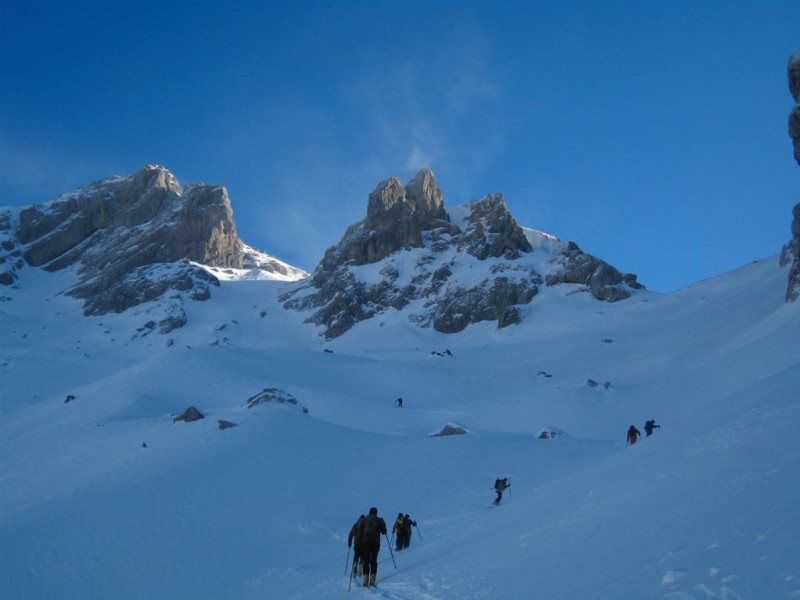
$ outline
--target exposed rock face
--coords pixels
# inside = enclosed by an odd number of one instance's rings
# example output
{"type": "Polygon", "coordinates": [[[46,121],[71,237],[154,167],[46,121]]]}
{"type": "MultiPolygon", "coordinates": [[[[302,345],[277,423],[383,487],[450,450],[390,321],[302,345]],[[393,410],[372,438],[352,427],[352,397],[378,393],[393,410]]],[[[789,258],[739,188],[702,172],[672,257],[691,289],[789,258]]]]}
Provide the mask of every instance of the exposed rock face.
{"type": "Polygon", "coordinates": [[[447,223],[448,217],[443,207],[441,190],[436,186],[433,174],[429,169],[423,169],[404,187],[397,178],[391,178],[380,183],[369,196],[366,219],[349,227],[342,239],[347,241],[329,249],[323,258],[321,272],[331,271],[344,262],[359,265],[377,262],[403,248],[418,248],[423,246],[422,232],[447,223]]]}
{"type": "Polygon", "coordinates": [[[468,225],[459,240],[459,248],[480,260],[484,260],[490,257],[496,258],[503,256],[511,260],[519,258],[521,252],[528,253],[532,248],[523,231],[509,213],[502,194],[493,194],[469,205],[471,210],[467,220],[468,225]]]}
{"type": "Polygon", "coordinates": [[[124,263],[147,264],[176,261],[184,258],[205,264],[242,267],[241,244],[238,239],[226,190],[222,187],[195,184],[182,189],[173,175],[161,167],[149,166],[129,177],[109,179],[83,188],[45,205],[33,206],[20,212],[17,234],[18,242],[27,246],[24,256],[28,264],[54,271],[81,261],[86,269],[106,268],[110,258],[97,248],[114,247],[114,259],[125,258],[124,263]]]}
{"type": "Polygon", "coordinates": [[[789,128],[789,134],[793,141],[794,157],[800,166],[800,50],[790,57],[788,67],[788,79],[790,92],[796,103],[795,107],[790,114],[788,126],[789,128]]]}
{"type": "Polygon", "coordinates": [[[148,166],[131,176],[110,178],[90,185],[46,203],[25,208],[16,217],[10,212],[0,214],[0,236],[3,250],[0,283],[11,285],[17,281],[17,271],[26,264],[53,272],[75,266],[79,281],[67,293],[84,301],[84,314],[95,315],[122,311],[157,298],[170,291],[185,293],[189,299],[201,300],[209,298],[211,286],[219,285],[218,279],[189,261],[220,268],[256,268],[279,273],[286,266],[246,246],[238,238],[228,195],[224,187],[194,183],[182,188],[174,176],[163,167],[148,166]]]}
{"type": "MultiPolygon", "coordinates": [[[[800,297],[800,202],[793,207],[792,240],[782,248],[780,259],[781,267],[791,263],[789,273],[786,300],[794,302],[800,297]]],[[[789,88],[796,104],[789,118],[789,133],[793,141],[794,157],[800,166],[800,51],[793,54],[790,58],[788,69],[789,88]]]]}
{"type": "Polygon", "coordinates": [[[583,284],[597,299],[613,302],[624,299],[630,296],[630,289],[642,289],[643,286],[636,281],[636,276],[631,274],[623,274],[613,267],[593,256],[583,253],[575,242],[569,242],[563,252],[560,261],[563,268],[546,277],[545,283],[549,286],[561,283],[572,283],[583,284]]]}
{"type": "Polygon", "coordinates": [[[18,280],[17,272],[24,267],[25,263],[22,254],[22,248],[16,240],[15,231],[16,223],[13,214],[9,211],[2,211],[0,214],[0,286],[12,286],[16,284],[18,280]]]}
{"type": "Polygon", "coordinates": [[[495,321],[500,328],[522,321],[521,307],[531,302],[546,279],[538,271],[530,257],[534,250],[529,235],[537,236],[545,261],[554,259],[548,286],[564,282],[583,284],[585,290],[603,300],[614,301],[630,296],[633,290],[641,288],[633,275],[623,275],[608,265],[583,253],[574,245],[568,246],[536,232],[526,233],[511,216],[502,195],[492,194],[461,208],[462,217],[455,224],[444,208],[441,194],[429,169],[423,169],[405,187],[395,178],[384,181],[369,195],[366,219],[348,228],[338,245],[330,248],[310,279],[282,298],[285,308],[312,312],[306,321],[323,327],[323,334],[328,338],[338,337],[360,322],[390,310],[407,310],[410,322],[445,333],[455,333],[480,321],[495,321]]]}
{"type": "Polygon", "coordinates": [[[780,265],[785,266],[791,264],[789,271],[786,297],[786,301],[794,302],[800,298],[800,202],[793,207],[792,236],[792,240],[783,247],[780,257],[780,265]]]}

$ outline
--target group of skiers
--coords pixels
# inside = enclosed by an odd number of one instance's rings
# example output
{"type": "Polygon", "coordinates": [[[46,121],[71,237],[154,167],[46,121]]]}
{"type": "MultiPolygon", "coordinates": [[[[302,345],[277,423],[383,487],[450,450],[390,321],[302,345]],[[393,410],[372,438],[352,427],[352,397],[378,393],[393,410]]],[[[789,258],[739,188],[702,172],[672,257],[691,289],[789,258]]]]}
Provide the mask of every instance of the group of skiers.
{"type": "MultiPolygon", "coordinates": [[[[633,425],[631,425],[627,433],[627,445],[632,445],[636,443],[641,436],[641,432],[633,425]]],[[[654,428],[660,428],[661,426],[656,424],[654,420],[648,420],[645,424],[644,428],[647,437],[651,436],[654,428]]]]}
{"type": "MultiPolygon", "coordinates": [[[[366,516],[362,514],[352,526],[348,538],[348,548],[352,548],[354,553],[350,577],[363,577],[363,587],[376,586],[377,568],[377,560],[380,549],[380,536],[387,536],[387,528],[385,520],[378,515],[377,507],[372,507],[366,516]]],[[[406,549],[410,544],[412,528],[418,524],[407,514],[399,513],[393,528],[393,537],[396,537],[396,550],[406,549]]]]}
{"type": "MultiPolygon", "coordinates": [[[[363,577],[363,587],[376,585],[378,554],[380,550],[380,538],[387,535],[387,528],[385,520],[378,515],[377,507],[371,507],[367,515],[362,514],[352,526],[348,536],[348,547],[353,549],[353,560],[350,574],[351,582],[353,577],[363,577]]],[[[407,514],[400,512],[396,519],[391,533],[395,539],[395,549],[399,551],[409,547],[411,541],[412,527],[416,527],[417,523],[407,514]]],[[[505,477],[495,479],[494,487],[497,497],[492,504],[499,505],[502,500],[503,492],[511,486],[510,479],[505,477]]],[[[631,445],[635,444],[641,436],[641,432],[632,424],[627,432],[627,443],[631,445]]],[[[647,420],[644,429],[648,437],[652,434],[654,429],[661,427],[653,420],[647,420]]],[[[398,399],[397,405],[402,408],[402,400],[398,399]]]]}
{"type": "Polygon", "coordinates": [[[412,535],[412,527],[417,526],[416,521],[412,520],[410,515],[400,512],[395,522],[393,528],[393,535],[395,538],[395,549],[399,551],[409,547],[412,535]]]}

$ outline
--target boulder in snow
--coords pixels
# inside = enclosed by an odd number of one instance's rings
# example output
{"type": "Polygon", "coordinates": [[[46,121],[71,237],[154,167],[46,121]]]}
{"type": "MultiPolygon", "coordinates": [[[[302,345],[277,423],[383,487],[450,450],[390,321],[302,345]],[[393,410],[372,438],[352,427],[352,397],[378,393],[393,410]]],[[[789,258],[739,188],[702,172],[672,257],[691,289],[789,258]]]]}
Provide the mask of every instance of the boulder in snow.
{"type": "Polygon", "coordinates": [[[199,420],[205,418],[205,417],[199,410],[192,406],[190,406],[180,415],[174,418],[172,422],[182,421],[187,422],[191,422],[199,420]]]}
{"type": "Polygon", "coordinates": [[[448,436],[468,434],[468,430],[464,427],[460,425],[453,423],[447,423],[442,429],[435,433],[431,434],[431,437],[439,437],[448,436]]]}
{"type": "Polygon", "coordinates": [[[262,391],[247,399],[246,404],[246,408],[253,408],[257,405],[274,403],[281,404],[288,404],[301,406],[302,412],[307,414],[309,412],[307,407],[301,405],[295,397],[286,391],[275,388],[264,388],[262,391]]]}
{"type": "Polygon", "coordinates": [[[565,435],[563,431],[557,428],[551,427],[546,427],[541,429],[537,437],[539,439],[556,439],[565,435]]]}

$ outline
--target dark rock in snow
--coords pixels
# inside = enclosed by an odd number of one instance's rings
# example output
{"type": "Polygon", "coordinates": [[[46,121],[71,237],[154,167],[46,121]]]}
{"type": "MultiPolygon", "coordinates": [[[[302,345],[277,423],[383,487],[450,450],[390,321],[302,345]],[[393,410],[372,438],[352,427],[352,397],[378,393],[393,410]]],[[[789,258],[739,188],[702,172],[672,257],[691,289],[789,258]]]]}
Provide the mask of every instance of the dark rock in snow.
{"type": "Polygon", "coordinates": [[[468,430],[463,426],[451,423],[448,423],[439,431],[431,435],[431,437],[439,437],[468,434],[468,430]]]}
{"type": "Polygon", "coordinates": [[[231,428],[238,427],[238,424],[225,420],[218,420],[218,428],[219,430],[223,430],[231,428]]]}
{"type": "Polygon", "coordinates": [[[565,434],[561,430],[552,427],[546,428],[541,430],[538,435],[538,439],[555,439],[563,436],[565,434]]]}
{"type": "Polygon", "coordinates": [[[194,406],[190,406],[180,415],[174,418],[173,422],[183,421],[184,422],[191,422],[206,418],[198,409],[197,410],[194,406]]]}
{"type": "MultiPolygon", "coordinates": [[[[300,405],[297,399],[292,395],[286,391],[275,388],[265,388],[260,392],[251,397],[246,400],[246,408],[253,408],[265,404],[281,404],[300,405]]],[[[308,414],[308,409],[303,406],[302,411],[308,414]]]]}

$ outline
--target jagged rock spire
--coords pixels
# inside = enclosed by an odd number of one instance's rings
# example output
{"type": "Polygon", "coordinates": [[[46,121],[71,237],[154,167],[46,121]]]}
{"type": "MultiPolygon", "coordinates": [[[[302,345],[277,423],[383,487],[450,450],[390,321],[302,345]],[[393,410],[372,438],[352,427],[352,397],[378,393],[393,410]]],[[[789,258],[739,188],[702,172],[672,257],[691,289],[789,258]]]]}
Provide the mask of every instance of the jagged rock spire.
{"type": "Polygon", "coordinates": [[[396,176],[382,181],[368,197],[366,218],[348,229],[338,245],[328,249],[317,270],[318,273],[335,270],[338,265],[348,262],[358,265],[377,262],[404,248],[418,248],[423,246],[423,231],[448,223],[449,219],[443,205],[442,194],[430,169],[424,168],[404,187],[396,176]]]}
{"type": "Polygon", "coordinates": [[[794,157],[800,166],[800,50],[790,57],[788,67],[788,80],[790,92],[796,103],[789,117],[789,134],[793,141],[794,157]]]}
{"type": "MultiPolygon", "coordinates": [[[[444,207],[441,192],[430,169],[422,169],[405,187],[394,177],[381,182],[369,196],[366,218],[348,228],[338,245],[328,249],[310,281],[281,297],[286,308],[311,312],[307,322],[323,326],[325,337],[336,338],[358,323],[390,309],[403,310],[414,302],[418,309],[407,318],[421,327],[432,327],[441,333],[455,333],[479,321],[496,321],[499,327],[510,326],[523,318],[520,307],[532,301],[545,279],[525,256],[534,251],[526,233],[512,217],[501,194],[491,194],[466,206],[466,212],[458,223],[452,223],[444,207]],[[359,266],[378,263],[367,281],[360,279],[359,266]]],[[[557,267],[547,272],[547,284],[576,283],[599,299],[614,301],[626,298],[640,287],[634,275],[624,275],[596,258],[583,254],[577,246],[553,241],[548,261],[557,267]]],[[[551,238],[539,233],[545,246],[551,238]]]]}
{"type": "MultiPolygon", "coordinates": [[[[800,202],[793,207],[792,240],[782,248],[780,260],[782,266],[791,263],[788,279],[786,301],[796,301],[800,296],[800,202]]],[[[800,166],[800,50],[791,55],[788,66],[788,75],[789,89],[796,103],[789,117],[789,134],[793,141],[794,158],[800,166]]]]}

